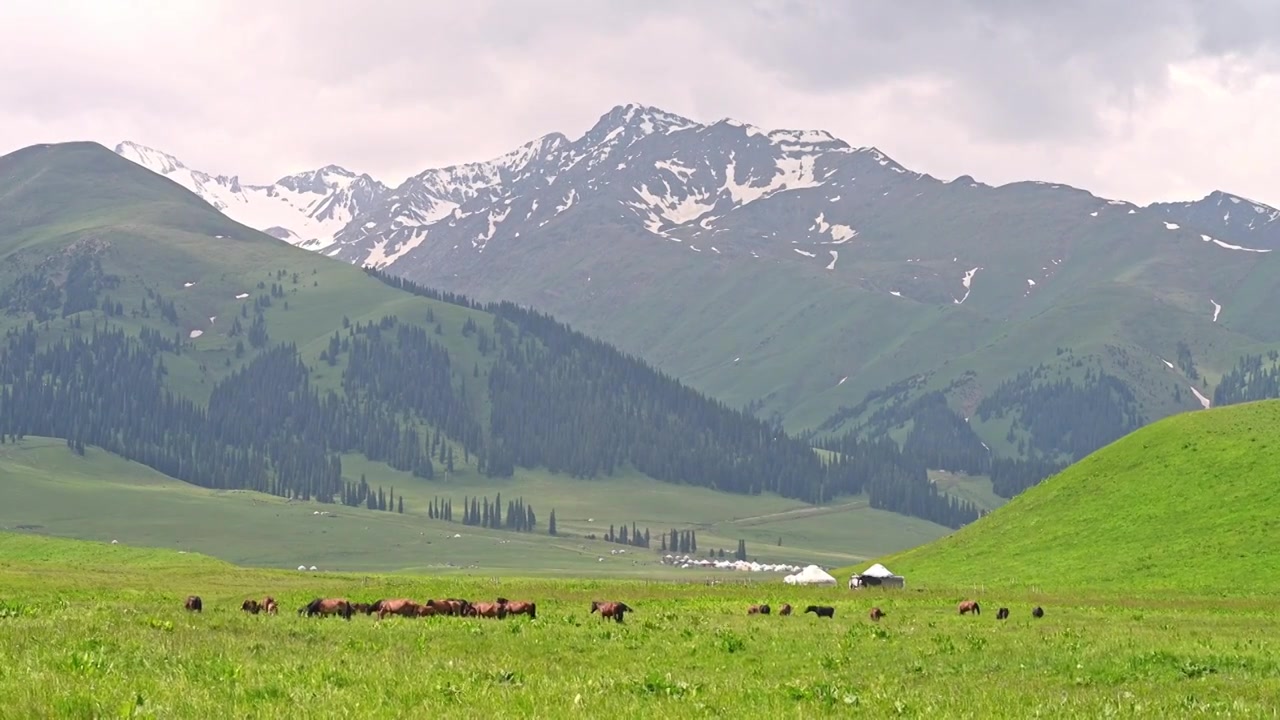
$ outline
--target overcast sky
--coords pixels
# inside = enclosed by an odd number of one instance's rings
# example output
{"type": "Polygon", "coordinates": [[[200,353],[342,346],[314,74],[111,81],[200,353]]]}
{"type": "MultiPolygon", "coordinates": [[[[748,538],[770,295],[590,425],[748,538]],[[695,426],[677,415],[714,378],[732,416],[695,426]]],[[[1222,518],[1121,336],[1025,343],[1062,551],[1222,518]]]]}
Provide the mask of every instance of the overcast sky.
{"type": "Polygon", "coordinates": [[[1280,0],[894,0],[890,2],[773,0],[507,0],[361,0],[5,0],[0,6],[0,153],[41,142],[93,139],[110,146],[126,138],[170,152],[194,168],[260,182],[334,162],[393,184],[427,167],[492,157],[550,131],[577,137],[613,106],[629,102],[651,105],[708,123],[728,116],[767,128],[824,128],[854,145],[875,145],[908,167],[945,179],[966,173],[992,185],[1022,179],[1055,180],[1137,202],[1197,198],[1216,188],[1280,206],[1280,0]]]}

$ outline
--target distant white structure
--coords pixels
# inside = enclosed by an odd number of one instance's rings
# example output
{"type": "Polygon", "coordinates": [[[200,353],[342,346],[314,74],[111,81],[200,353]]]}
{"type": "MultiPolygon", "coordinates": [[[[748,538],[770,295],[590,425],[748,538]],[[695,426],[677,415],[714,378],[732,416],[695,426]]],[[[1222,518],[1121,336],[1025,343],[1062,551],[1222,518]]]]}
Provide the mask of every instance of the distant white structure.
{"type": "Polygon", "coordinates": [[[884,566],[877,563],[861,573],[850,576],[849,585],[850,590],[865,587],[886,587],[901,588],[905,586],[905,578],[891,572],[884,566]]]}
{"type": "Polygon", "coordinates": [[[764,564],[742,560],[734,560],[699,558],[688,555],[681,555],[665,554],[662,559],[662,563],[685,569],[689,568],[702,569],[716,569],[746,572],[798,572],[801,568],[795,565],[781,564],[764,564]]]}
{"type": "Polygon", "coordinates": [[[790,585],[809,585],[832,586],[837,584],[835,577],[826,572],[816,565],[809,565],[798,573],[786,576],[783,581],[790,585]]]}

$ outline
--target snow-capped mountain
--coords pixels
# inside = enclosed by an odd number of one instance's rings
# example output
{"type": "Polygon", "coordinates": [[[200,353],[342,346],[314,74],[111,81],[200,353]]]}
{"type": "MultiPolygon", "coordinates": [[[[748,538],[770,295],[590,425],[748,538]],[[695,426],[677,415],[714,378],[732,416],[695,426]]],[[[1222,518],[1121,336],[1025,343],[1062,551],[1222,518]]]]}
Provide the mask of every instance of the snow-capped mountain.
{"type": "MultiPolygon", "coordinates": [[[[1053,182],[1027,181],[992,186],[965,175],[946,181],[906,168],[875,147],[852,145],[821,130],[768,130],[731,119],[703,123],[652,107],[631,104],[614,107],[577,139],[553,132],[488,161],[425,170],[392,188],[333,166],[257,187],[191,170],[173,157],[125,142],[116,151],[190,188],[238,221],[347,262],[382,269],[441,291],[532,306],[644,359],[724,401],[805,425],[881,411],[859,401],[892,386],[951,387],[949,399],[968,421],[989,392],[1042,364],[1095,362],[1124,383],[1152,414],[1198,407],[1208,386],[1177,374],[1182,340],[1195,351],[1244,336],[1266,341],[1275,324],[1260,319],[1280,257],[1280,211],[1233,195],[1214,193],[1201,201],[1142,206],[1053,182]]],[[[1020,443],[1007,426],[987,440],[1020,443]]]]}
{"type": "Polygon", "coordinates": [[[1161,212],[1170,220],[1179,224],[1200,229],[1223,241],[1243,246],[1280,250],[1280,210],[1262,203],[1216,190],[1200,200],[1192,202],[1158,203],[1151,205],[1151,209],[1161,212]]]}
{"type": "Polygon", "coordinates": [[[284,177],[270,185],[243,185],[237,176],[216,176],[189,168],[171,155],[127,140],[114,147],[116,153],[184,186],[236,221],[264,231],[280,239],[308,249],[320,250],[332,244],[335,235],[362,213],[377,206],[390,191],[386,186],[366,175],[359,175],[335,165],[284,177]]]}

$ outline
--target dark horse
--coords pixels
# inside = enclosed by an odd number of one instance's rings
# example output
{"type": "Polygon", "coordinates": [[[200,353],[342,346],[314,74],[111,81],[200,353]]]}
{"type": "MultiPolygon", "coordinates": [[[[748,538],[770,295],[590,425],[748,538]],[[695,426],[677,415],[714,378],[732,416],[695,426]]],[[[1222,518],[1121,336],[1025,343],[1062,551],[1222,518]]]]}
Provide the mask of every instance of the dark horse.
{"type": "Polygon", "coordinates": [[[1038,618],[1042,618],[1044,614],[1043,610],[1040,606],[1036,606],[1032,611],[1033,617],[1038,618]]]}
{"type": "Polygon", "coordinates": [[[242,604],[242,611],[256,615],[262,610],[262,607],[257,600],[251,599],[246,599],[242,604]]]}
{"type": "Polygon", "coordinates": [[[821,606],[811,605],[806,608],[805,613],[813,613],[818,617],[834,618],[835,607],[830,606],[821,606]]]}
{"type": "Polygon", "coordinates": [[[870,620],[877,622],[886,615],[878,606],[872,608],[869,613],[870,620]]]}
{"type": "Polygon", "coordinates": [[[971,612],[980,616],[980,607],[977,601],[967,600],[958,604],[958,610],[959,614],[963,615],[971,612]]]}
{"type": "Polygon", "coordinates": [[[200,597],[195,595],[187,597],[184,602],[184,608],[189,611],[198,612],[202,612],[202,601],[200,597]]]}
{"type": "Polygon", "coordinates": [[[616,602],[592,601],[591,608],[591,613],[599,612],[602,618],[612,618],[619,623],[623,623],[625,612],[634,612],[634,609],[621,602],[616,602]]]}
{"type": "Polygon", "coordinates": [[[1003,620],[1007,619],[1009,615],[1009,611],[1007,607],[1000,607],[997,612],[997,616],[996,616],[998,620],[1003,620]]]}
{"type": "Polygon", "coordinates": [[[758,614],[765,615],[770,614],[771,610],[770,606],[766,604],[760,605],[751,605],[746,612],[750,615],[758,614]]]}
{"type": "Polygon", "coordinates": [[[317,598],[298,610],[298,615],[315,616],[337,615],[349,621],[354,611],[352,604],[348,600],[341,598],[317,598]]]}

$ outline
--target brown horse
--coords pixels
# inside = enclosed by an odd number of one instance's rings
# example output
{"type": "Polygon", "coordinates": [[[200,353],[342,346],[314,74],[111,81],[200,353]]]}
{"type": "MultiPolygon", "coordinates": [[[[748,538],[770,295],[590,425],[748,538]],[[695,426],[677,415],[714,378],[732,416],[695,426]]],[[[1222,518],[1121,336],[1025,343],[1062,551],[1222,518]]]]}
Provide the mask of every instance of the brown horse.
{"type": "Polygon", "coordinates": [[[242,611],[255,615],[259,613],[262,609],[261,605],[255,599],[246,599],[242,604],[242,611]]]}
{"type": "Polygon", "coordinates": [[[410,617],[419,616],[419,603],[409,599],[401,598],[396,599],[381,599],[372,604],[372,609],[377,615],[378,620],[382,619],[387,615],[394,615],[406,617],[410,617]]]}
{"type": "Polygon", "coordinates": [[[534,602],[522,601],[505,601],[505,598],[503,603],[509,615],[527,614],[531,620],[536,620],[536,605],[534,602]]]}
{"type": "Polygon", "coordinates": [[[447,598],[443,601],[448,604],[449,610],[447,614],[457,616],[463,616],[468,615],[471,604],[468,600],[457,598],[447,598]]]}
{"type": "Polygon", "coordinates": [[[353,613],[353,605],[344,598],[317,598],[298,610],[298,615],[317,616],[337,615],[349,621],[353,613]]]}
{"type": "Polygon", "coordinates": [[[439,599],[427,599],[420,605],[431,608],[431,612],[423,615],[449,615],[453,614],[451,605],[447,600],[439,599]]]}
{"type": "Polygon", "coordinates": [[[792,607],[789,603],[785,603],[781,606],[778,614],[782,616],[790,616],[792,613],[792,607]]]}
{"type": "Polygon", "coordinates": [[[200,597],[195,595],[191,595],[186,598],[184,602],[184,608],[189,611],[202,613],[202,601],[200,597]]]}
{"type": "Polygon", "coordinates": [[[432,616],[439,614],[439,610],[428,601],[427,603],[417,604],[415,612],[418,617],[425,617],[432,616]]]}
{"type": "Polygon", "coordinates": [[[507,614],[507,607],[505,603],[479,603],[471,604],[469,608],[469,615],[473,617],[491,618],[504,619],[507,614]]]}
{"type": "Polygon", "coordinates": [[[977,615],[981,615],[980,607],[977,601],[971,600],[966,600],[958,604],[958,611],[960,615],[963,615],[971,612],[977,615]]]}
{"type": "Polygon", "coordinates": [[[266,596],[260,606],[262,611],[270,615],[276,615],[278,612],[278,603],[270,596],[266,596]]]}
{"type": "Polygon", "coordinates": [[[760,605],[750,605],[746,613],[749,615],[753,615],[757,614],[766,615],[770,614],[771,609],[769,605],[765,604],[760,605]]]}
{"type": "Polygon", "coordinates": [[[599,612],[602,618],[612,618],[619,623],[624,623],[624,616],[626,612],[634,612],[634,610],[624,603],[616,602],[593,601],[591,605],[591,613],[599,612]]]}
{"type": "Polygon", "coordinates": [[[886,615],[878,606],[874,607],[870,610],[869,616],[871,620],[877,622],[886,615]]]}

